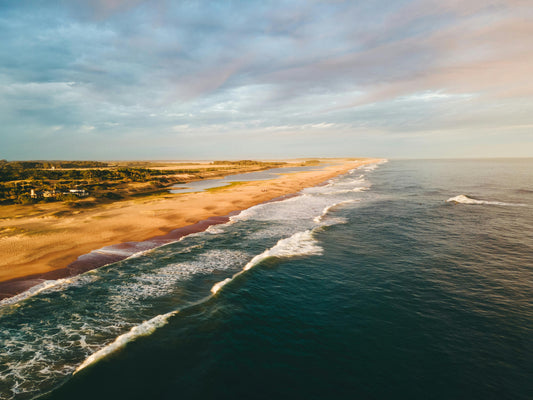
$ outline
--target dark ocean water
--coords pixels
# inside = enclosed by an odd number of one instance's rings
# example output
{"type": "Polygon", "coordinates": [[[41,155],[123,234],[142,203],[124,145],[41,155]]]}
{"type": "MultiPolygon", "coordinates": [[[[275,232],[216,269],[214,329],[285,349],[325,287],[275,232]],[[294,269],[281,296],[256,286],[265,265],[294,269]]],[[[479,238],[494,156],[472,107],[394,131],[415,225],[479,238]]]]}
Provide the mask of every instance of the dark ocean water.
{"type": "Polygon", "coordinates": [[[384,164],[357,169],[322,186],[304,190],[300,197],[254,207],[239,214],[228,224],[210,227],[208,231],[66,281],[51,282],[31,297],[0,305],[0,398],[93,399],[327,399],[529,399],[533,397],[533,160],[504,160],[391,161],[384,164]]]}

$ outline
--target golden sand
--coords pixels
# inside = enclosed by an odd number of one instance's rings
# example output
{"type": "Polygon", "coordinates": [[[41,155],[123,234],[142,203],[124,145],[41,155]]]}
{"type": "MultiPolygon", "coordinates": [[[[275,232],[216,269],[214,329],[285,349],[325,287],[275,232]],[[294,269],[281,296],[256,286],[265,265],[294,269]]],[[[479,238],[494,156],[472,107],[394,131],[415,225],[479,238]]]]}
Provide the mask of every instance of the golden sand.
{"type": "Polygon", "coordinates": [[[65,267],[82,255],[105,246],[132,241],[140,241],[167,233],[171,230],[193,224],[212,216],[222,216],[236,210],[242,210],[257,204],[299,191],[306,187],[315,186],[331,178],[363,164],[376,162],[376,159],[363,159],[358,161],[336,160],[334,164],[321,170],[285,174],[273,180],[248,182],[205,192],[178,194],[171,194],[158,198],[122,201],[78,211],[61,216],[57,213],[62,204],[42,204],[31,206],[2,206],[0,224],[0,282],[59,269],[65,267]]]}

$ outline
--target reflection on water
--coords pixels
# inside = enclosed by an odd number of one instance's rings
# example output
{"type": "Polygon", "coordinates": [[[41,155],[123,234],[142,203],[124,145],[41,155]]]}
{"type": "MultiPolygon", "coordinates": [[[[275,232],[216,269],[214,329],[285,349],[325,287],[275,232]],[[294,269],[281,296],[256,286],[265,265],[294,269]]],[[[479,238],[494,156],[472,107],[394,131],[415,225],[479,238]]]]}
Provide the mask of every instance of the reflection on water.
{"type": "Polygon", "coordinates": [[[188,183],[175,185],[170,192],[176,194],[195,192],[203,191],[209,189],[226,186],[234,182],[242,182],[266,180],[271,180],[276,178],[283,174],[298,172],[321,170],[331,164],[325,164],[320,166],[304,166],[296,167],[274,168],[262,171],[251,172],[231,175],[218,179],[213,179],[201,180],[188,183]]]}

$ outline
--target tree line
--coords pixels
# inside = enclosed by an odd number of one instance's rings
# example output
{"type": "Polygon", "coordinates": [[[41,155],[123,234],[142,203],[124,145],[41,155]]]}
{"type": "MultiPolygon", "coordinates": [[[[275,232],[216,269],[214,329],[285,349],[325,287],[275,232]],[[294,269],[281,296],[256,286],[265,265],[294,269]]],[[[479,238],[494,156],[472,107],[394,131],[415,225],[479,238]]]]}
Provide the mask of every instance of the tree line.
{"type": "Polygon", "coordinates": [[[0,161],[0,167],[7,166],[17,169],[40,169],[63,168],[105,168],[110,166],[107,162],[89,161],[8,161],[4,159],[0,161]]]}
{"type": "MultiPolygon", "coordinates": [[[[91,179],[104,180],[121,180],[125,179],[139,181],[143,181],[155,176],[161,176],[169,173],[169,171],[154,170],[142,168],[128,168],[106,169],[73,169],[59,170],[32,168],[20,168],[10,164],[4,165],[0,165],[0,182],[6,182],[22,180],[87,180],[91,179]]],[[[185,171],[189,173],[190,169],[185,171]]],[[[175,170],[171,173],[177,173],[175,170]]]]}

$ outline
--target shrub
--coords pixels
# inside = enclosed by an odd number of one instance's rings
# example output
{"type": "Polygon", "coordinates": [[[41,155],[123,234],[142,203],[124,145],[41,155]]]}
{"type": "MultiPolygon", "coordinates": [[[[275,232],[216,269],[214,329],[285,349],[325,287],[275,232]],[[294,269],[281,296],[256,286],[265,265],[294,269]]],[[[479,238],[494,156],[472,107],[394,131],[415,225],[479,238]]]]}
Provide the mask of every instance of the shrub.
{"type": "Polygon", "coordinates": [[[106,199],[117,200],[121,199],[124,197],[119,194],[115,192],[107,192],[103,194],[103,197],[108,198],[106,199]]]}

